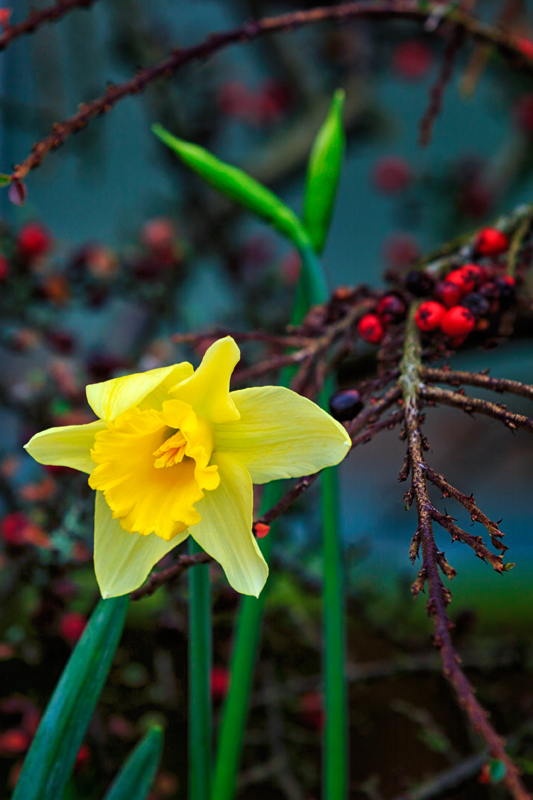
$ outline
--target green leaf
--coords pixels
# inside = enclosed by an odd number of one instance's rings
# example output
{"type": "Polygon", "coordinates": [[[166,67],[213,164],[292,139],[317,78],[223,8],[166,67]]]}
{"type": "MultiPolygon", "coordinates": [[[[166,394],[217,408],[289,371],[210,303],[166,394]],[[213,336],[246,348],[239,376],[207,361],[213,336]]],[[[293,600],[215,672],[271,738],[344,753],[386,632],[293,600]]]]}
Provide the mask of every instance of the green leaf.
{"type": "Polygon", "coordinates": [[[8,185],[12,182],[12,179],[10,175],[6,174],[0,173],[0,188],[4,187],[8,185]]]}
{"type": "Polygon", "coordinates": [[[104,800],[145,800],[149,795],[161,758],[163,742],[163,736],[161,727],[155,724],[133,750],[117,775],[113,783],[105,796],[104,800]]]}
{"type": "Polygon", "coordinates": [[[108,673],[123,628],[128,602],[128,596],[99,601],[83,634],[71,656],[56,687],[25,760],[12,800],[57,800],[62,797],[84,736],[108,673]]]}
{"type": "Polygon", "coordinates": [[[165,144],[188,166],[219,191],[234,201],[242,205],[272,225],[295,244],[299,248],[309,244],[309,238],[302,224],[294,212],[277,197],[274,193],[239,169],[223,162],[203,148],[199,146],[175,137],[159,124],[153,124],[152,131],[165,144]]]}
{"type": "Polygon", "coordinates": [[[345,97],[344,90],[338,89],[334,95],[328,115],[314,142],[308,165],[304,201],[303,222],[316,252],[320,253],[324,246],[328,232],[342,167],[345,145],[345,137],[342,117],[345,97]]]}

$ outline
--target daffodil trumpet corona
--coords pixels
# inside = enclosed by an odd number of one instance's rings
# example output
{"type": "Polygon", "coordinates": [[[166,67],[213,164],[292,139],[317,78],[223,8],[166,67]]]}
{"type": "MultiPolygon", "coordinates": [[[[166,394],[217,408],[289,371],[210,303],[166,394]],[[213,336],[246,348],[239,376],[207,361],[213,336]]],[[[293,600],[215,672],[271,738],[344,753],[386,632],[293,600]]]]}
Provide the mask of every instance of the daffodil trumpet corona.
{"type": "Polygon", "coordinates": [[[350,440],[343,426],[309,400],[283,387],[269,386],[230,391],[231,374],[241,355],[233,338],[225,337],[211,345],[196,371],[188,362],[116,378],[87,386],[87,399],[98,420],[87,424],[52,428],[36,434],[24,447],[41,464],[66,466],[89,473],[89,486],[96,491],[94,557],[96,576],[103,598],[123,595],[140,587],[156,562],[190,535],[223,567],[230,585],[240,593],[259,596],[269,571],[252,532],[253,485],[280,479],[299,477],[339,463],[349,451],[350,440]]]}

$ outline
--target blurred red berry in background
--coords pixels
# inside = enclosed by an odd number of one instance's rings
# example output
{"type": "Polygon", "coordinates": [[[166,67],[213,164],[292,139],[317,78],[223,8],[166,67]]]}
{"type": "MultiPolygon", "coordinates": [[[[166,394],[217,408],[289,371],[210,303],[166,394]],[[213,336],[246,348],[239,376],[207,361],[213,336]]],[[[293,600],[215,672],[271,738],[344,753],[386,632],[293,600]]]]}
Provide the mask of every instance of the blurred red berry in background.
{"type": "Polygon", "coordinates": [[[2,255],[0,255],[0,283],[6,280],[10,272],[10,265],[7,259],[2,255]]]}
{"type": "Polygon", "coordinates": [[[389,235],[385,241],[384,248],[384,254],[387,264],[392,267],[398,268],[402,268],[406,267],[414,261],[420,254],[419,246],[414,238],[408,234],[399,232],[389,235]]]}
{"type": "Polygon", "coordinates": [[[166,249],[173,246],[176,235],[175,227],[171,220],[165,217],[158,217],[147,221],[144,225],[141,231],[141,240],[146,247],[156,250],[166,249]]]}
{"type": "Polygon", "coordinates": [[[411,184],[411,171],[409,163],[404,158],[393,156],[389,156],[380,159],[376,164],[373,170],[372,176],[374,185],[377,190],[384,194],[395,194],[403,191],[411,184]]]}
{"type": "Polygon", "coordinates": [[[32,259],[47,254],[52,246],[52,238],[46,229],[40,223],[28,223],[21,228],[17,237],[17,247],[21,256],[28,259],[32,259]]]}
{"type": "Polygon", "coordinates": [[[78,612],[72,611],[64,613],[59,622],[59,631],[61,636],[70,644],[75,644],[81,636],[86,626],[87,622],[85,616],[78,612]]]}
{"type": "Polygon", "coordinates": [[[431,67],[433,62],[433,55],[430,47],[426,44],[418,40],[408,40],[398,45],[393,54],[392,67],[394,74],[405,79],[414,81],[423,79],[427,74],[431,67]]]}
{"type": "Polygon", "coordinates": [[[224,699],[229,689],[230,679],[230,672],[224,667],[214,666],[211,671],[211,695],[214,701],[220,701],[224,699]]]}
{"type": "Polygon", "coordinates": [[[12,756],[19,755],[27,750],[31,741],[30,735],[26,732],[20,729],[11,729],[0,734],[0,756],[12,756]]]}
{"type": "Polygon", "coordinates": [[[526,57],[533,60],[533,42],[531,39],[524,37],[517,37],[516,41],[515,39],[516,46],[526,57]]]}
{"type": "Polygon", "coordinates": [[[528,93],[519,99],[515,108],[515,117],[518,127],[529,136],[533,136],[533,93],[528,93]]]}
{"type": "Polygon", "coordinates": [[[301,709],[300,716],[301,720],[305,726],[313,729],[319,731],[323,729],[325,721],[325,715],[323,709],[323,699],[321,694],[313,691],[302,695],[300,699],[300,705],[301,709]]]}

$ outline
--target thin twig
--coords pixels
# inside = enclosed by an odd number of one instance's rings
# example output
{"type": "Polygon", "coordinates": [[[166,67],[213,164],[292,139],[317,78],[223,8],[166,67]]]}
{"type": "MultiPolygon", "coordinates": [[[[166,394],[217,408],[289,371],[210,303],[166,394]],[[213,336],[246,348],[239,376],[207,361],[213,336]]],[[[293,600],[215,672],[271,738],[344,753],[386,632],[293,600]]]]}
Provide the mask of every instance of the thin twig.
{"type": "MultiPolygon", "coordinates": [[[[75,115],[55,125],[51,134],[33,145],[31,152],[14,170],[11,176],[13,181],[22,181],[30,171],[39,166],[49,153],[64,144],[69,136],[87,126],[92,119],[107,112],[118,102],[128,96],[140,93],[153,81],[170,77],[180,68],[186,64],[204,59],[232,44],[249,42],[264,35],[285,31],[292,31],[302,26],[328,21],[343,21],[356,18],[369,18],[385,20],[398,18],[424,23],[432,13],[433,7],[423,11],[416,0],[397,0],[391,3],[380,0],[371,0],[367,2],[349,2],[334,6],[315,8],[249,22],[232,30],[212,35],[198,45],[173,51],[167,58],[148,68],[141,70],[132,78],[124,83],[110,86],[102,96],[88,103],[83,103],[75,115]]],[[[504,56],[511,56],[526,72],[533,72],[533,61],[524,56],[513,37],[503,32],[482,23],[460,9],[450,6],[446,14],[447,22],[476,40],[489,42],[499,49],[504,56]]]]}
{"type": "Polygon", "coordinates": [[[420,131],[419,142],[423,147],[428,146],[431,140],[434,124],[442,109],[444,95],[447,87],[452,77],[453,71],[460,48],[464,40],[464,31],[456,28],[451,33],[444,52],[441,68],[435,84],[431,87],[428,107],[423,116],[420,123],[420,131]]]}
{"type": "Polygon", "coordinates": [[[479,413],[493,418],[501,422],[512,430],[517,429],[533,432],[533,419],[520,414],[509,412],[503,404],[498,404],[443,389],[426,386],[420,386],[420,396],[426,400],[451,406],[462,410],[469,414],[479,413]]]}
{"type": "Polygon", "coordinates": [[[478,522],[484,525],[490,536],[493,545],[500,550],[507,550],[508,548],[499,539],[505,535],[499,529],[498,524],[489,519],[478,507],[475,502],[473,495],[468,496],[462,493],[448,482],[443,475],[435,472],[426,464],[425,469],[427,479],[442,491],[444,497],[451,497],[461,504],[468,512],[473,522],[478,522]]]}
{"type": "Polygon", "coordinates": [[[39,28],[44,24],[54,22],[59,20],[70,11],[77,8],[87,8],[95,3],[97,0],[56,0],[55,4],[43,9],[33,9],[25,19],[19,23],[5,27],[4,31],[0,36],[0,51],[4,50],[16,39],[23,35],[34,33],[39,28]]]}
{"type": "Polygon", "coordinates": [[[206,553],[200,553],[193,555],[181,555],[175,565],[159,572],[152,573],[144,585],[132,592],[129,597],[133,600],[138,600],[151,595],[159,588],[163,585],[181,576],[187,569],[198,564],[203,564],[212,562],[213,558],[206,553]]]}
{"type": "Polygon", "coordinates": [[[487,374],[462,371],[454,371],[443,369],[438,369],[426,367],[422,367],[421,374],[424,381],[435,383],[446,383],[454,386],[467,385],[475,386],[493,391],[499,393],[512,393],[533,400],[533,386],[516,381],[505,379],[491,377],[487,374]]]}

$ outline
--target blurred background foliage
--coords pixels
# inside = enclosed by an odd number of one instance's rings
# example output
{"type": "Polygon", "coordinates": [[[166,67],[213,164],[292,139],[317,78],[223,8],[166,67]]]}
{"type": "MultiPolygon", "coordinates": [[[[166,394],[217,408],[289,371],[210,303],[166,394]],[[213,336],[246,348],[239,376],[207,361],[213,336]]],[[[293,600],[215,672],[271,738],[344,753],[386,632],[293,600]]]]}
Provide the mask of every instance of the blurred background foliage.
{"type": "MultiPolygon", "coordinates": [[[[203,355],[171,342],[172,333],[221,327],[278,331],[287,322],[299,268],[298,259],[274,233],[236,210],[184,169],[149,132],[153,121],[241,166],[274,189],[294,208],[300,208],[305,160],[336,86],[346,88],[347,157],[325,260],[331,286],[364,282],[380,285],[384,270],[405,267],[417,254],[533,197],[533,85],[485,49],[467,46],[461,55],[429,148],[418,146],[418,128],[446,43],[409,22],[358,22],[304,29],[226,51],[148,89],[93,123],[30,175],[28,203],[16,208],[1,194],[0,251],[0,674],[5,694],[0,700],[0,796],[9,795],[43,707],[98,595],[91,562],[92,500],[84,476],[62,468],[42,468],[22,452],[21,445],[40,428],[92,420],[84,395],[84,384],[203,355]]],[[[341,511],[348,579],[352,797],[393,798],[472,753],[473,743],[428,647],[422,600],[414,604],[408,591],[414,575],[406,556],[415,516],[403,510],[403,492],[396,480],[405,447],[392,432],[356,451],[341,468],[341,511]]],[[[461,650],[500,731],[515,732],[533,712],[532,468],[533,450],[525,434],[513,435],[491,421],[464,419],[443,408],[427,418],[434,468],[470,491],[493,518],[501,517],[516,568],[501,579],[458,544],[441,541],[459,572],[451,609],[461,650]]],[[[103,0],[14,43],[0,58],[0,161],[6,173],[59,120],[115,82],[164,56],[173,46],[193,44],[213,31],[300,6],[261,0],[103,0]]],[[[312,493],[282,520],[241,778],[242,797],[305,799],[319,797],[321,709],[319,525],[312,493]]],[[[152,798],[182,798],[186,795],[187,589],[184,581],[131,606],[125,635],[77,766],[70,798],[98,798],[141,733],[156,719],[166,726],[164,762],[152,798]]],[[[215,565],[213,701],[217,710],[226,693],[233,618],[238,600],[215,565]]],[[[531,343],[516,339],[491,351],[465,351],[455,358],[457,368],[489,368],[504,377],[533,382],[531,343]]],[[[530,38],[533,18],[526,2],[479,2],[481,16],[530,38]]],[[[478,771],[447,798],[498,798],[498,789],[478,782],[478,771]]],[[[368,370],[368,353],[362,344],[339,378],[347,386],[368,370]]],[[[533,774],[533,739],[520,727],[518,762],[533,774]]],[[[14,9],[13,22],[25,17],[30,5],[23,0],[14,9]]],[[[246,345],[243,358],[252,361],[257,351],[246,345]]]]}

